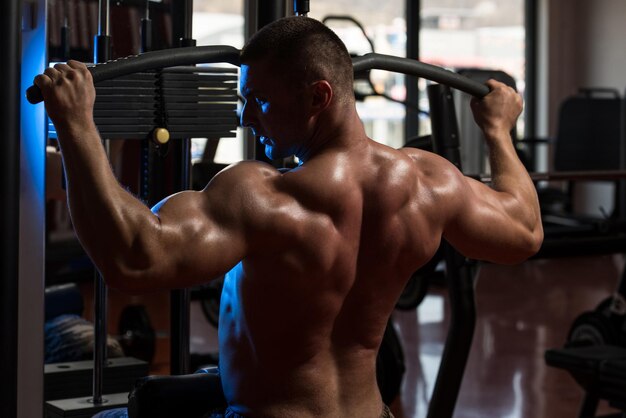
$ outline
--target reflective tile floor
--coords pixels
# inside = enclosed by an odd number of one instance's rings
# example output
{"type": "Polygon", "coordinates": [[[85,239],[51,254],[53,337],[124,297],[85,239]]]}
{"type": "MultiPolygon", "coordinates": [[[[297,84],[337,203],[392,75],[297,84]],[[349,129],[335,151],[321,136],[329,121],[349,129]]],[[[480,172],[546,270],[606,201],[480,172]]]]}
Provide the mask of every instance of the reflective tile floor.
{"type": "MultiPolygon", "coordinates": [[[[545,349],[560,347],[574,318],[583,311],[593,308],[614,291],[624,263],[619,255],[577,258],[533,260],[517,266],[483,265],[478,273],[476,287],[477,323],[471,351],[454,414],[454,418],[576,418],[583,392],[566,372],[546,366],[543,359],[545,349]]],[[[432,289],[417,311],[394,313],[394,321],[403,344],[407,369],[402,389],[400,404],[394,407],[397,418],[419,418],[427,416],[429,399],[434,385],[447,328],[447,301],[445,289],[432,289]]],[[[604,414],[614,412],[606,405],[602,405],[598,412],[604,414]]]]}

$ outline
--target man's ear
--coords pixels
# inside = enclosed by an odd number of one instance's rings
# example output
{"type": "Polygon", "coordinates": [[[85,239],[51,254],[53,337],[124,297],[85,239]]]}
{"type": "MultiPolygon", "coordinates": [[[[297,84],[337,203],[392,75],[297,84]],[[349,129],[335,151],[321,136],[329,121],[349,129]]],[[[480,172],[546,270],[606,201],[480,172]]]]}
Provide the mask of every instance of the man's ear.
{"type": "Polygon", "coordinates": [[[329,82],[325,80],[320,80],[313,83],[312,88],[312,106],[311,110],[314,115],[316,115],[320,113],[330,106],[334,95],[333,89],[329,82]]]}

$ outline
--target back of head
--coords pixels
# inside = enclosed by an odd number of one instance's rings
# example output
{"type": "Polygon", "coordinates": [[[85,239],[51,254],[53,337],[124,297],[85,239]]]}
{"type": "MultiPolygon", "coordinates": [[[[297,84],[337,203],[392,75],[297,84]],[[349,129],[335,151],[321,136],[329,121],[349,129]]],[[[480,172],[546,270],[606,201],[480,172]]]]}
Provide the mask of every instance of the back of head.
{"type": "Polygon", "coordinates": [[[342,102],[351,101],[353,97],[353,71],[351,58],[344,44],[334,32],[317,20],[305,17],[298,16],[284,18],[268,24],[252,36],[241,52],[241,64],[248,64],[262,60],[270,60],[281,76],[293,83],[309,83],[320,80],[327,80],[332,86],[336,99],[342,102]]]}

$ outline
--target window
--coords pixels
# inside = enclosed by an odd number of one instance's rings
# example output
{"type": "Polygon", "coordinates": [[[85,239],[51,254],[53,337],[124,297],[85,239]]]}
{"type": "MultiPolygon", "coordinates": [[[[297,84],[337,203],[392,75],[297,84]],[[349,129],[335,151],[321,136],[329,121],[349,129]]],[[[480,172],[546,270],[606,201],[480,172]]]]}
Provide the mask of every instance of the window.
{"type": "MultiPolygon", "coordinates": [[[[421,0],[420,60],[456,71],[462,68],[477,68],[504,71],[515,79],[518,90],[523,94],[525,86],[525,55],[524,0],[421,0]]],[[[322,20],[329,15],[349,15],[361,22],[368,37],[372,40],[376,52],[400,56],[406,56],[406,35],[405,2],[400,0],[384,2],[372,0],[357,0],[345,2],[317,0],[311,7],[310,16],[322,20]]],[[[417,111],[417,107],[429,111],[425,91],[427,80],[420,80],[420,103],[412,103],[409,107],[378,97],[370,97],[356,104],[369,136],[393,147],[400,147],[404,142],[404,117],[416,117],[420,119],[420,134],[430,133],[430,120],[417,111]]],[[[361,54],[372,51],[357,26],[349,22],[330,20],[326,23],[342,38],[351,53],[361,54]]],[[[371,79],[376,91],[401,102],[407,98],[403,75],[384,72],[372,72],[371,79]]],[[[518,124],[518,136],[523,134],[523,116],[518,124]]],[[[466,127],[461,126],[461,133],[465,132],[466,127]]],[[[462,124],[467,123],[466,118],[461,120],[462,124]]],[[[470,116],[468,123],[473,123],[470,116]]]]}
{"type": "MultiPolygon", "coordinates": [[[[525,5],[524,0],[423,0],[421,7],[421,23],[419,44],[420,60],[456,71],[473,69],[501,71],[512,77],[519,92],[523,94],[525,87],[525,5]]],[[[485,144],[482,134],[474,123],[469,104],[470,97],[459,92],[455,97],[460,134],[462,167],[465,173],[481,173],[490,172],[485,144]]],[[[426,81],[420,80],[420,94],[422,107],[427,108],[426,81]]],[[[524,131],[524,119],[523,115],[518,119],[517,136],[522,138],[524,131]]],[[[430,123],[420,123],[420,134],[429,133],[430,123]]]]}
{"type": "MultiPolygon", "coordinates": [[[[404,18],[404,0],[391,0],[383,2],[372,0],[354,0],[349,2],[332,0],[317,0],[312,2],[309,16],[325,22],[343,40],[351,54],[360,55],[373,51],[367,37],[372,41],[374,52],[399,56],[406,56],[406,22],[404,18]],[[365,34],[354,21],[329,17],[348,15],[363,27],[365,34]]],[[[404,128],[405,106],[381,96],[370,95],[357,102],[357,109],[364,124],[368,136],[380,142],[398,148],[404,144],[404,128]]],[[[403,101],[405,96],[404,75],[382,71],[372,71],[370,78],[372,84],[360,82],[355,83],[356,91],[365,94],[372,93],[371,86],[377,92],[385,95],[394,100],[403,101]]]]}
{"type": "MultiPolygon", "coordinates": [[[[192,35],[198,46],[207,45],[228,45],[241,49],[244,43],[244,24],[243,1],[224,0],[220,1],[212,0],[194,0],[193,5],[193,12],[192,35]]],[[[220,140],[215,157],[215,162],[228,164],[243,160],[243,133],[241,128],[237,128],[236,138],[224,138],[220,140]]],[[[207,142],[207,138],[193,138],[192,143],[192,159],[196,160],[201,159],[207,142]]]]}

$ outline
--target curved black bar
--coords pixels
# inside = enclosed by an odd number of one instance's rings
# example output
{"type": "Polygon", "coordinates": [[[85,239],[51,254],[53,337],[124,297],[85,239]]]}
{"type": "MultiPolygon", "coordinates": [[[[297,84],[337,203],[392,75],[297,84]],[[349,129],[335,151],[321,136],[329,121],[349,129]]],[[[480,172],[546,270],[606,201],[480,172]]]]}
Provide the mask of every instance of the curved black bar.
{"type": "Polygon", "coordinates": [[[353,66],[355,72],[377,69],[384,70],[412,75],[440,83],[462,91],[476,97],[481,98],[489,93],[489,88],[482,84],[466,77],[440,67],[428,64],[412,59],[374,53],[370,53],[362,56],[353,58],[353,66]]]}
{"type": "MultiPolygon", "coordinates": [[[[90,68],[94,83],[151,69],[205,63],[228,63],[239,66],[239,50],[231,46],[201,46],[194,47],[175,48],[148,52],[111,61],[91,67],[90,68]]],[[[26,96],[30,103],[35,104],[43,100],[40,89],[34,85],[27,89],[26,96]]]]}
{"type": "MultiPolygon", "coordinates": [[[[90,68],[94,82],[102,81],[151,69],[205,63],[229,63],[235,65],[240,65],[239,50],[231,46],[200,46],[168,49],[148,52],[111,61],[90,68]]],[[[353,58],[353,66],[355,72],[377,69],[407,74],[425,78],[457,89],[479,98],[484,97],[489,91],[488,87],[466,77],[437,66],[406,58],[374,53],[370,53],[363,56],[353,58]]],[[[43,101],[39,88],[34,85],[27,89],[26,96],[29,102],[33,104],[43,101]]]]}

